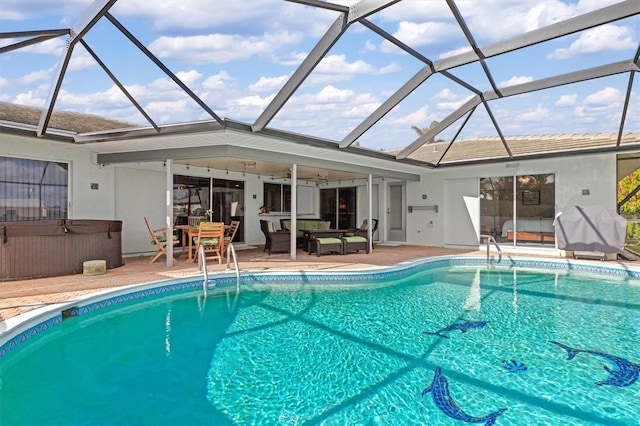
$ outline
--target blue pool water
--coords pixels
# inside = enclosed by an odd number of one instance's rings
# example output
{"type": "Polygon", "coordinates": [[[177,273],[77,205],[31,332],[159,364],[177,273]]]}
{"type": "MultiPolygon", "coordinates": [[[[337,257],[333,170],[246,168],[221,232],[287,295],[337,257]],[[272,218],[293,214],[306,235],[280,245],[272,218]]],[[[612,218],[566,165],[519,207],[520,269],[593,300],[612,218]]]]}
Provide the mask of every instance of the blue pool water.
{"type": "Polygon", "coordinates": [[[640,284],[635,280],[559,272],[541,273],[518,269],[487,269],[485,265],[436,268],[387,285],[356,286],[292,284],[281,286],[259,286],[233,294],[202,298],[193,293],[128,304],[69,319],[36,338],[30,339],[1,360],[0,424],[95,425],[109,424],[190,425],[258,424],[391,425],[401,424],[462,425],[472,423],[505,425],[640,425],[640,380],[636,380],[640,362],[640,284]]]}

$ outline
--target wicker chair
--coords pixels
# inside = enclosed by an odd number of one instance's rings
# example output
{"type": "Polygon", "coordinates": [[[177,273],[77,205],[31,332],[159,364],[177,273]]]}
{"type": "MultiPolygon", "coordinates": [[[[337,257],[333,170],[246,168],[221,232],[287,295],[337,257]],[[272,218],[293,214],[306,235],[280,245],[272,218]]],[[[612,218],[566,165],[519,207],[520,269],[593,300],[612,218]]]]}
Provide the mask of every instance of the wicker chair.
{"type": "MultiPolygon", "coordinates": [[[[354,229],[349,232],[345,233],[345,237],[361,237],[368,238],[368,220],[365,218],[359,228],[354,229]]],[[[348,249],[345,253],[345,255],[348,251],[359,250],[363,248],[355,248],[361,246],[362,240],[353,239],[346,247],[348,249]]],[[[378,227],[378,219],[372,219],[373,226],[371,234],[373,240],[373,237],[378,227]]],[[[368,242],[367,240],[367,253],[369,253],[368,242]]],[[[372,243],[372,248],[374,248],[372,243]]]]}
{"type": "Polygon", "coordinates": [[[265,220],[260,220],[260,227],[265,237],[265,245],[263,251],[268,251],[269,255],[273,253],[281,253],[290,252],[290,244],[291,240],[289,231],[277,231],[273,229],[273,223],[265,220]]]}

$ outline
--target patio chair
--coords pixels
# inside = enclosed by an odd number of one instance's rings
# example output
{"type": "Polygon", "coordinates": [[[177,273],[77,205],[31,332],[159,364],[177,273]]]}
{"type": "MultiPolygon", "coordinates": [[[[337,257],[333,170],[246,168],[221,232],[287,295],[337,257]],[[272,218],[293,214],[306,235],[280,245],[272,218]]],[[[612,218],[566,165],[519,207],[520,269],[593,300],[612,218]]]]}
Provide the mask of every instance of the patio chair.
{"type": "Polygon", "coordinates": [[[224,245],[222,252],[223,256],[223,257],[227,254],[226,253],[228,246],[232,243],[235,236],[240,225],[240,221],[231,221],[229,227],[225,228],[224,245]]]}
{"type": "Polygon", "coordinates": [[[225,226],[223,222],[202,222],[199,226],[198,234],[196,240],[195,256],[193,256],[193,261],[196,261],[201,245],[204,249],[205,257],[207,259],[218,259],[219,264],[222,263],[224,243],[225,226]]]}
{"type": "Polygon", "coordinates": [[[265,237],[265,246],[263,251],[268,251],[269,255],[273,253],[290,252],[290,231],[276,231],[272,222],[264,220],[260,220],[260,227],[265,237]]]}
{"type": "MultiPolygon", "coordinates": [[[[364,219],[360,227],[350,231],[350,232],[345,233],[345,236],[350,237],[356,236],[361,237],[368,238],[368,219],[364,219]]],[[[373,239],[373,236],[377,230],[378,226],[378,219],[372,219],[373,225],[371,234],[373,239]]],[[[355,244],[355,239],[354,242],[355,244]]],[[[372,247],[373,249],[373,244],[372,247]]]]}
{"type": "MultiPolygon", "coordinates": [[[[153,229],[149,220],[148,217],[144,217],[145,222],[150,234],[152,237],[152,244],[156,245],[158,252],[151,258],[150,263],[155,262],[159,257],[163,255],[168,255],[166,250],[168,243],[166,228],[153,229]]],[[[172,235],[172,242],[173,246],[179,245],[179,240],[176,235],[172,235]]]]}

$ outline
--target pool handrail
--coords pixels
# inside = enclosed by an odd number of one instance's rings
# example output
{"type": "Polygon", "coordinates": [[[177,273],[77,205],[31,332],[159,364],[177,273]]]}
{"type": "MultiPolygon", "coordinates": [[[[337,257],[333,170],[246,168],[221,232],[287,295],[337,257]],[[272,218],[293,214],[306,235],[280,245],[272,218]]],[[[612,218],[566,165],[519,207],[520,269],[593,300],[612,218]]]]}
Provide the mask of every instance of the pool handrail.
{"type": "Polygon", "coordinates": [[[203,294],[205,298],[207,297],[208,285],[209,280],[208,276],[208,272],[206,262],[206,258],[204,250],[204,246],[200,245],[198,253],[198,269],[203,272],[203,294]]]}
{"type": "Polygon", "coordinates": [[[482,237],[487,238],[487,253],[486,257],[487,261],[487,264],[492,264],[494,259],[490,257],[490,243],[494,244],[498,252],[499,257],[496,263],[500,263],[502,258],[502,251],[499,245],[495,239],[492,235],[484,234],[480,235],[481,239],[482,237]]]}
{"type": "Polygon", "coordinates": [[[229,271],[230,263],[230,259],[232,255],[235,269],[236,277],[236,292],[239,293],[240,289],[240,274],[235,249],[233,243],[230,243],[227,248],[226,259],[227,257],[227,262],[225,271],[229,271]]]}

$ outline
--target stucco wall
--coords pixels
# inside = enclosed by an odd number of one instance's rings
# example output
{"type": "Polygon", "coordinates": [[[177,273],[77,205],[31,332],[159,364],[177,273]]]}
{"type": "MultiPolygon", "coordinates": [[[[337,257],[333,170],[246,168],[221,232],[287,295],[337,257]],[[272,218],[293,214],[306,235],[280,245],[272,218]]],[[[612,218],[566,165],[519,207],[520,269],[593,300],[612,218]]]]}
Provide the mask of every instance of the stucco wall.
{"type": "MultiPolygon", "coordinates": [[[[456,186],[445,183],[454,179],[478,179],[482,177],[494,177],[546,173],[554,173],[556,177],[556,214],[573,205],[601,205],[616,212],[616,154],[598,154],[561,158],[511,162],[517,167],[508,167],[504,164],[492,164],[460,167],[431,171],[424,174],[421,182],[407,182],[408,205],[439,205],[439,212],[421,211],[407,214],[407,244],[442,246],[447,243],[446,232],[455,234],[455,241],[470,241],[474,239],[475,227],[457,227],[455,221],[447,223],[446,219],[453,213],[459,214],[461,212],[450,212],[446,210],[447,199],[461,198],[470,194],[458,192],[444,194],[446,188],[450,190],[456,186]],[[589,195],[582,195],[584,190],[588,190],[589,195]],[[427,196],[426,200],[421,198],[423,194],[427,196]]],[[[478,215],[476,211],[469,211],[468,215],[478,215]]],[[[477,182],[475,196],[478,196],[477,182]]]]}
{"type": "MultiPolygon", "coordinates": [[[[99,166],[94,162],[92,153],[82,146],[2,133],[0,137],[0,151],[2,155],[70,163],[70,219],[123,220],[123,254],[153,251],[143,217],[148,216],[156,227],[164,226],[166,173],[162,163],[153,163],[99,166]],[[98,183],[98,189],[91,189],[91,183],[98,183]]],[[[518,167],[508,167],[504,164],[495,164],[449,168],[425,172],[420,182],[407,182],[407,205],[439,205],[438,214],[431,210],[406,213],[406,243],[419,245],[442,246],[446,243],[446,234],[452,232],[463,241],[470,241],[476,236],[474,228],[458,227],[454,221],[446,222],[448,203],[463,196],[445,182],[455,179],[473,179],[514,175],[545,173],[556,173],[556,213],[574,205],[602,205],[611,210],[616,210],[616,154],[599,154],[542,160],[518,161],[518,167]],[[583,190],[588,190],[590,195],[583,195],[583,190]],[[445,188],[449,189],[445,196],[445,188]]],[[[175,165],[173,173],[245,181],[245,242],[251,245],[264,244],[264,238],[259,228],[258,210],[262,203],[264,178],[256,175],[205,169],[175,165]]],[[[375,179],[379,191],[378,206],[374,205],[373,217],[380,219],[379,236],[381,241],[385,241],[386,197],[385,187],[387,182],[375,179]]],[[[344,182],[340,186],[358,186],[358,223],[366,216],[366,181],[344,182]]],[[[319,212],[319,190],[315,187],[314,204],[314,216],[319,212]]],[[[470,218],[478,212],[466,211],[470,218]]]]}

